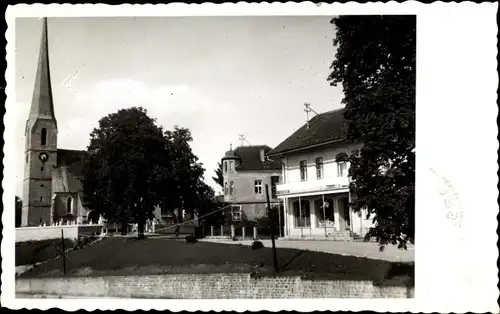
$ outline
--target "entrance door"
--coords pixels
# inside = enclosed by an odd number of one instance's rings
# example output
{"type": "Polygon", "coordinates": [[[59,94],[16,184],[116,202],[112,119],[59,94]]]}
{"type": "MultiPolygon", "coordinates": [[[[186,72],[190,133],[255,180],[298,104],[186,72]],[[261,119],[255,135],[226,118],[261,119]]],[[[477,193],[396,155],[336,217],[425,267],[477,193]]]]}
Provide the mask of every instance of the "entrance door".
{"type": "Polygon", "coordinates": [[[344,223],[340,225],[341,232],[342,231],[349,231],[351,228],[350,221],[351,223],[350,215],[350,211],[348,201],[348,197],[341,197],[339,200],[339,213],[342,217],[341,221],[344,223]]]}

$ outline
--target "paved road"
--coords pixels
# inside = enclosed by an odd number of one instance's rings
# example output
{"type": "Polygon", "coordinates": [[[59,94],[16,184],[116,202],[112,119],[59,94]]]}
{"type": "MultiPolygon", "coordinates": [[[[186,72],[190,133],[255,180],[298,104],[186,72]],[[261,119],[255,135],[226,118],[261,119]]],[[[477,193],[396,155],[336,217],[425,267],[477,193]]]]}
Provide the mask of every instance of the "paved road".
{"type": "MultiPolygon", "coordinates": [[[[414,262],[414,246],[409,246],[407,250],[399,250],[395,247],[391,245],[386,247],[384,251],[380,252],[377,244],[368,242],[347,242],[335,241],[293,240],[277,240],[275,242],[277,248],[289,248],[323,252],[360,257],[365,257],[373,259],[378,259],[397,262],[414,262]]],[[[202,241],[229,244],[236,244],[251,245],[253,240],[235,241],[223,239],[205,239],[207,238],[198,240],[202,241]]],[[[271,240],[262,240],[265,247],[272,247],[271,240]]]]}

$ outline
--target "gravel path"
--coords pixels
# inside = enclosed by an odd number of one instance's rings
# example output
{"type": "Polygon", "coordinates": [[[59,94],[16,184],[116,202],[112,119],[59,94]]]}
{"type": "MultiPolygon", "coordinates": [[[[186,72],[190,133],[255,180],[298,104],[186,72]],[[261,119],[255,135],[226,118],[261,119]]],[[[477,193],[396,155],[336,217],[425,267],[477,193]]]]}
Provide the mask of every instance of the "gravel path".
{"type": "MultiPolygon", "coordinates": [[[[414,246],[409,246],[407,250],[400,250],[396,247],[391,245],[386,247],[384,251],[380,253],[378,244],[370,242],[352,242],[330,241],[298,240],[276,240],[275,243],[277,248],[289,248],[312,251],[331,253],[349,256],[365,257],[367,258],[397,262],[414,262],[414,246]]],[[[241,244],[250,246],[253,242],[252,240],[234,241],[227,239],[209,239],[205,238],[198,241],[226,244],[241,244]]],[[[270,240],[261,240],[265,247],[270,248],[272,245],[270,240]]]]}

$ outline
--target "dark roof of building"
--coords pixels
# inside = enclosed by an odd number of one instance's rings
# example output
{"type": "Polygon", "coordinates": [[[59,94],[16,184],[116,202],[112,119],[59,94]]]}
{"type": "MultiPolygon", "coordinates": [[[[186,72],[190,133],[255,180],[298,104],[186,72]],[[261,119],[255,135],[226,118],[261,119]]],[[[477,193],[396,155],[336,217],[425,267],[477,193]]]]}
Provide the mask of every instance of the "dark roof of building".
{"type": "Polygon", "coordinates": [[[261,150],[265,151],[264,152],[264,157],[271,149],[271,147],[264,145],[258,145],[254,146],[243,146],[237,147],[234,151],[235,156],[241,160],[240,164],[236,168],[237,171],[244,170],[274,170],[281,169],[281,162],[278,160],[270,158],[266,158],[266,161],[262,162],[261,157],[261,150]]]}
{"type": "Polygon", "coordinates": [[[305,124],[281,143],[275,148],[268,153],[268,155],[274,155],[288,152],[288,151],[305,148],[312,146],[336,140],[340,140],[344,139],[345,132],[344,111],[343,109],[337,109],[314,116],[309,122],[309,127],[305,124]]]}
{"type": "Polygon", "coordinates": [[[76,177],[80,177],[82,173],[85,155],[87,153],[86,151],[74,150],[58,149],[57,154],[57,166],[60,167],[64,166],[67,167],[69,172],[76,177]]]}

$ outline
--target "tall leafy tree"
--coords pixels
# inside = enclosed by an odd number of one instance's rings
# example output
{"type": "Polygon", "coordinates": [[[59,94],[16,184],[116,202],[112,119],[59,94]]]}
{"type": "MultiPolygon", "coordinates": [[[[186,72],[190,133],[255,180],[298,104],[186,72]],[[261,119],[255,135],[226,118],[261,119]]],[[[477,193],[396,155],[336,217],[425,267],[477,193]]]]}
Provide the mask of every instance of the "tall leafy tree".
{"type": "Polygon", "coordinates": [[[216,176],[211,178],[217,183],[217,184],[223,188],[224,183],[222,182],[224,181],[223,176],[223,172],[222,165],[219,161],[218,163],[218,167],[214,170],[216,176]]]}
{"type": "Polygon", "coordinates": [[[382,248],[389,243],[396,244],[401,248],[406,248],[407,241],[414,241],[415,163],[415,94],[416,16],[342,16],[330,20],[337,30],[334,44],[337,48],[335,59],[331,66],[332,71],[328,79],[332,85],[342,84],[344,93],[345,115],[347,129],[346,140],[363,144],[362,148],[353,152],[349,157],[351,164],[349,172],[353,180],[351,190],[355,196],[352,206],[356,212],[366,207],[374,222],[374,227],[368,232],[367,237],[376,237],[382,248]]]}
{"type": "MultiPolygon", "coordinates": [[[[206,188],[203,181],[204,170],[203,166],[196,155],[192,151],[190,144],[193,139],[189,129],[175,126],[174,130],[165,132],[166,141],[169,148],[170,158],[173,170],[172,177],[170,184],[171,188],[164,195],[163,202],[163,206],[171,210],[178,209],[179,214],[183,208],[188,213],[193,214],[195,209],[200,206],[200,198],[205,196],[205,191],[201,191],[206,188]]],[[[182,214],[178,217],[182,222],[182,214]]]]}
{"type": "Polygon", "coordinates": [[[108,220],[122,222],[122,230],[126,233],[126,224],[130,222],[138,222],[139,237],[143,237],[145,221],[152,217],[155,205],[160,203],[162,191],[169,188],[163,184],[171,177],[172,169],[171,157],[168,144],[165,139],[162,128],[155,124],[155,120],[149,117],[146,110],[140,107],[126,108],[100,119],[98,127],[92,131],[82,178],[84,197],[86,205],[96,210],[108,220]]]}

